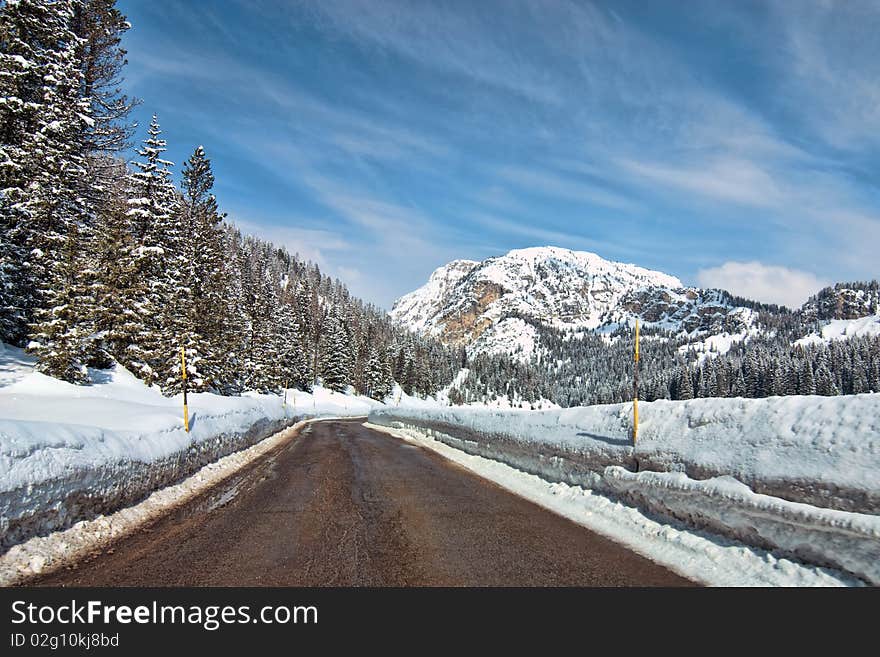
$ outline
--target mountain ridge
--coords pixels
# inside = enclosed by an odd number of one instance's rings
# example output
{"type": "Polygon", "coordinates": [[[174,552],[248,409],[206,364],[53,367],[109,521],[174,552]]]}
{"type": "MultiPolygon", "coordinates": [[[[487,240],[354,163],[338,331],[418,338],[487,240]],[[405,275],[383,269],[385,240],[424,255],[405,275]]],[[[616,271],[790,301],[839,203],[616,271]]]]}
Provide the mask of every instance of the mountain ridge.
{"type": "Polygon", "coordinates": [[[392,318],[419,333],[437,338],[448,344],[467,347],[471,353],[510,353],[523,347],[527,357],[535,342],[530,320],[566,332],[594,331],[607,334],[640,318],[647,328],[690,333],[736,332],[749,328],[750,309],[734,304],[732,296],[725,292],[686,286],[677,277],[633,264],[610,261],[592,252],[571,250],[553,246],[518,249],[482,261],[456,260],[435,269],[426,284],[397,300],[390,313],[392,318]]]}

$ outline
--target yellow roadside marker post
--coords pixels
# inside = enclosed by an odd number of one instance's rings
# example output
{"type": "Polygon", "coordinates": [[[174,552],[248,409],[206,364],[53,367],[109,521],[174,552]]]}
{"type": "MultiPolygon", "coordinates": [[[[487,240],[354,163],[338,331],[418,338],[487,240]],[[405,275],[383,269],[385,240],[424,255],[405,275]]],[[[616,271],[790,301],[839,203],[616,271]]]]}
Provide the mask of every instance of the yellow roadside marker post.
{"type": "Polygon", "coordinates": [[[634,371],[633,411],[633,445],[635,446],[637,440],[639,419],[638,410],[639,382],[638,384],[639,372],[639,320],[636,318],[635,331],[634,371]]]}
{"type": "Polygon", "coordinates": [[[185,432],[189,432],[188,412],[187,395],[187,376],[185,358],[185,350],[183,346],[181,346],[181,369],[183,393],[183,406],[184,416],[185,432]]]}

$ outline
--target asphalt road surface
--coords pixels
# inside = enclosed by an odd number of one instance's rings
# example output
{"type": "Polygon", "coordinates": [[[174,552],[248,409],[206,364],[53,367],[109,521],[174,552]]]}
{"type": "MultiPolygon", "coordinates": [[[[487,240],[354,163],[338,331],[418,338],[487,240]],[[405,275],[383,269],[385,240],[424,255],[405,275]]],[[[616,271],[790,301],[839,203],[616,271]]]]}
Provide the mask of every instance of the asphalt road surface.
{"type": "Polygon", "coordinates": [[[413,585],[482,586],[678,586],[691,582],[609,540],[486,481],[431,451],[365,427],[356,421],[322,421],[308,426],[298,435],[202,495],[71,568],[44,577],[31,584],[62,586],[409,586],[413,585]]]}

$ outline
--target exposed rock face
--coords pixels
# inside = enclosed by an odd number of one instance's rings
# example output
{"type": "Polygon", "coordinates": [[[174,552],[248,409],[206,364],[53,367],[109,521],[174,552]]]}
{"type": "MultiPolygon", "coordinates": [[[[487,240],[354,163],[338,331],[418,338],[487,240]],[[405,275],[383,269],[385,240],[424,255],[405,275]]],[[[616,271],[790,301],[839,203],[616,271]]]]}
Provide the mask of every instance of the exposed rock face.
{"type": "Polygon", "coordinates": [[[449,344],[465,345],[480,351],[527,352],[534,344],[534,333],[524,329],[523,320],[570,331],[600,330],[634,322],[637,317],[646,324],[679,332],[721,332],[742,320],[727,320],[734,308],[720,291],[687,288],[675,277],[629,264],[608,261],[595,254],[552,247],[537,247],[519,250],[480,262],[457,260],[437,269],[424,286],[398,300],[390,314],[416,331],[437,337],[449,344]],[[517,339],[517,330],[523,333],[522,340],[517,339]]]}
{"type": "Polygon", "coordinates": [[[393,317],[404,322],[416,331],[423,331],[434,325],[439,317],[447,315],[448,300],[453,294],[457,283],[474,269],[479,266],[478,262],[466,260],[455,260],[435,270],[427,283],[416,291],[397,300],[391,313],[393,317]]]}
{"type": "Polygon", "coordinates": [[[840,283],[822,290],[804,304],[803,309],[805,315],[808,319],[823,320],[850,320],[880,313],[880,283],[876,281],[861,283],[840,283]]]}

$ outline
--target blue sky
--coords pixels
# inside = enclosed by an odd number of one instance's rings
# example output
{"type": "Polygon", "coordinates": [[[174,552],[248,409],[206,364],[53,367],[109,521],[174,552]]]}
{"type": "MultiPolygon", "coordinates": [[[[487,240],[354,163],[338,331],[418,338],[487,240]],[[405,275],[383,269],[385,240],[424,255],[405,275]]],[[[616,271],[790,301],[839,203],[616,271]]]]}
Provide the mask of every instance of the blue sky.
{"type": "Polygon", "coordinates": [[[387,309],[396,297],[421,285],[435,267],[455,258],[483,259],[515,248],[551,244],[666,271],[691,284],[721,287],[767,301],[797,304],[826,282],[880,277],[880,4],[875,2],[619,1],[390,2],[347,0],[319,2],[119,0],[134,28],[127,34],[126,91],[144,99],[136,114],[143,129],[156,111],[177,168],[200,143],[214,163],[219,204],[242,229],[282,243],[346,282],[354,293],[387,309]]]}

